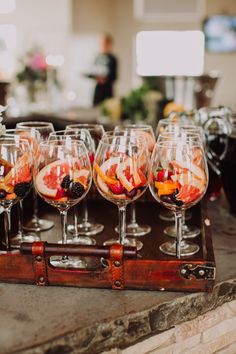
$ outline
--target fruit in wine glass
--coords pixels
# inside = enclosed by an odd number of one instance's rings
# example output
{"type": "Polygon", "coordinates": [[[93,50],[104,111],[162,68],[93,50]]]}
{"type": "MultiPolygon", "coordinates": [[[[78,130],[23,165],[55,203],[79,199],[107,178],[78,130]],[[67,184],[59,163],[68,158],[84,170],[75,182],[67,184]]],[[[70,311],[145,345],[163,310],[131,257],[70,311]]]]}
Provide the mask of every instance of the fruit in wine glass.
{"type": "Polygon", "coordinates": [[[90,171],[86,168],[82,167],[75,161],[71,164],[66,160],[56,160],[43,167],[36,176],[35,180],[35,184],[38,192],[48,203],[53,205],[58,206],[62,203],[66,203],[72,205],[76,204],[86,193],[90,186],[90,171]]]}
{"type": "Polygon", "coordinates": [[[2,158],[0,160],[0,200],[3,201],[3,200],[7,201],[7,200],[16,202],[26,196],[30,190],[32,184],[31,169],[31,157],[28,152],[17,159],[14,165],[2,158]]]}
{"type": "Polygon", "coordinates": [[[111,156],[99,166],[97,162],[94,163],[95,178],[98,186],[101,192],[105,194],[108,199],[126,200],[130,200],[135,199],[142,193],[148,182],[148,178],[142,168],[143,167],[138,165],[138,160],[134,157],[132,158],[126,155],[121,156],[111,156]]]}
{"type": "Polygon", "coordinates": [[[197,164],[193,162],[187,161],[189,162],[183,161],[171,160],[168,164],[168,168],[160,166],[158,168],[152,175],[156,192],[160,200],[165,204],[171,204],[174,206],[180,207],[186,205],[195,204],[195,202],[201,199],[205,192],[206,188],[207,181],[207,177],[205,171],[197,164]]]}

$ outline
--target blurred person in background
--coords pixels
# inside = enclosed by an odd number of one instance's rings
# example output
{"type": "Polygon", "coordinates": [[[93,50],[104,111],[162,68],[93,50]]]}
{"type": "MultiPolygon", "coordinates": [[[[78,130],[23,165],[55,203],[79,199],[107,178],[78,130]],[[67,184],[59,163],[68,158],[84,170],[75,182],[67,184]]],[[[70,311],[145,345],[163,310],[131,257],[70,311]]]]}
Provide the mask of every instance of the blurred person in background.
{"type": "Polygon", "coordinates": [[[97,105],[104,101],[105,99],[113,97],[113,85],[117,77],[117,66],[118,66],[116,57],[112,54],[112,50],[113,40],[110,34],[104,34],[100,40],[100,51],[96,58],[95,57],[94,66],[91,74],[86,75],[86,76],[95,80],[96,82],[93,99],[93,106],[97,105]]]}

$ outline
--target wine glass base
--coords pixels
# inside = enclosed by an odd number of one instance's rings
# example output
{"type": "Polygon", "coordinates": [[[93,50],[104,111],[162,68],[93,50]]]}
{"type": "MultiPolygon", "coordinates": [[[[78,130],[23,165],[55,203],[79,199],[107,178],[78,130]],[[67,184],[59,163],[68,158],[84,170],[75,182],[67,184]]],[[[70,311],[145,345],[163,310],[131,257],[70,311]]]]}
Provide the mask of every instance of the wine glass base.
{"type": "MultiPolygon", "coordinates": [[[[194,226],[190,226],[184,225],[182,232],[182,238],[185,239],[189,239],[197,237],[200,233],[200,229],[194,226]]],[[[168,236],[176,238],[176,231],[175,226],[169,226],[164,229],[164,234],[168,236]]]]}
{"type": "MultiPolygon", "coordinates": [[[[151,227],[147,225],[143,225],[143,224],[140,225],[136,223],[131,223],[126,225],[126,234],[127,236],[140,237],[145,235],[151,232],[151,227]]],[[[115,230],[118,234],[119,232],[119,227],[117,226],[116,225],[115,230]]]]}
{"type": "Polygon", "coordinates": [[[75,235],[75,237],[68,239],[67,238],[67,243],[70,244],[88,245],[94,245],[96,244],[96,240],[94,238],[85,236],[78,236],[76,237],[75,235]]]}
{"type": "Polygon", "coordinates": [[[32,231],[37,232],[46,231],[50,229],[54,226],[54,222],[48,220],[36,218],[32,218],[27,224],[23,226],[23,229],[26,231],[32,231]]]}
{"type": "MultiPolygon", "coordinates": [[[[76,234],[78,235],[91,236],[98,234],[102,232],[104,228],[104,225],[96,223],[85,222],[87,223],[82,223],[77,225],[77,230],[76,234]]],[[[68,225],[67,229],[69,233],[75,234],[75,229],[74,225],[68,225]]]]}
{"type": "MultiPolygon", "coordinates": [[[[162,220],[166,221],[173,222],[175,221],[175,217],[173,212],[169,210],[165,210],[161,211],[158,215],[158,217],[162,220]]],[[[192,217],[192,215],[190,211],[186,211],[185,214],[185,220],[187,221],[191,219],[192,217]]]]}
{"type": "MultiPolygon", "coordinates": [[[[135,247],[136,247],[138,251],[142,249],[143,245],[143,243],[141,241],[134,238],[132,238],[126,237],[124,241],[124,246],[135,247]]],[[[113,244],[120,244],[119,239],[109,239],[102,244],[107,246],[109,246],[113,244]]]]}
{"type": "MultiPolygon", "coordinates": [[[[181,257],[194,255],[195,254],[200,250],[200,247],[197,245],[191,242],[187,241],[182,241],[181,244],[181,248],[180,253],[181,257]]],[[[176,256],[176,243],[174,242],[168,241],[159,246],[160,251],[167,255],[176,256]]]]}
{"type": "Polygon", "coordinates": [[[50,264],[55,267],[60,268],[68,269],[75,268],[85,268],[87,267],[87,263],[83,260],[77,257],[68,257],[62,258],[64,257],[52,256],[54,257],[50,257],[50,264]]]}
{"type": "Polygon", "coordinates": [[[21,235],[22,234],[18,234],[11,238],[11,243],[12,247],[17,248],[19,248],[22,242],[29,242],[31,243],[36,241],[40,241],[40,237],[38,235],[28,234],[30,235],[25,234],[21,235]]]}

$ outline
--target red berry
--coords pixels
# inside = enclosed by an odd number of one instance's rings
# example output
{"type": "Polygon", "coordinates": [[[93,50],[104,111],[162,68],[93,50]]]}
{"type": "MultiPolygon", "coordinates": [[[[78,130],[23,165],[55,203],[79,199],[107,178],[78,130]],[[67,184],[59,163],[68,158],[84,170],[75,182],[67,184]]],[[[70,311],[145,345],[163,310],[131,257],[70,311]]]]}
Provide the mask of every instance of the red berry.
{"type": "Polygon", "coordinates": [[[174,174],[170,171],[165,169],[163,169],[157,172],[157,176],[156,180],[162,182],[163,182],[168,179],[170,179],[170,177],[174,174]]]}
{"type": "Polygon", "coordinates": [[[55,199],[59,199],[66,196],[65,190],[63,188],[59,188],[57,191],[57,193],[55,197],[55,199]]]}
{"type": "Polygon", "coordinates": [[[112,193],[117,195],[118,194],[123,194],[125,190],[125,189],[122,184],[118,181],[117,180],[116,184],[108,184],[108,186],[112,193]]]}
{"type": "Polygon", "coordinates": [[[93,154],[89,154],[89,156],[90,164],[93,165],[94,161],[94,154],[92,153],[93,154]]]}

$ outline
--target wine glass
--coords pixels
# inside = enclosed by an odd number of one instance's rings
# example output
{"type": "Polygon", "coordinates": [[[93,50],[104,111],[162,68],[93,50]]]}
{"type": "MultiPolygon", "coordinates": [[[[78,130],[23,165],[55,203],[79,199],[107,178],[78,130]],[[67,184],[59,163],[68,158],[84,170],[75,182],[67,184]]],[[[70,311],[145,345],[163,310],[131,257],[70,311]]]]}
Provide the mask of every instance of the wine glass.
{"type": "MultiPolygon", "coordinates": [[[[69,141],[71,139],[75,141],[82,141],[84,144],[87,150],[90,162],[93,163],[95,151],[94,144],[90,134],[88,130],[86,129],[77,129],[76,131],[68,130],[63,130],[51,133],[48,139],[49,141],[52,140],[56,140],[61,141],[65,140],[69,141]]],[[[68,230],[69,228],[73,230],[73,238],[67,241],[71,243],[72,243],[88,245],[94,245],[96,244],[96,240],[90,236],[84,236],[79,234],[78,227],[78,219],[77,215],[78,213],[77,206],[76,204],[73,208],[73,217],[74,225],[68,225],[68,230]]],[[[83,177],[86,178],[86,176],[83,177]]]]}
{"type": "MultiPolygon", "coordinates": [[[[193,125],[194,127],[195,120],[192,119],[192,115],[190,115],[186,112],[182,111],[184,112],[171,112],[168,116],[167,118],[159,120],[156,130],[156,135],[158,139],[159,134],[170,132],[174,133],[179,131],[179,126],[188,124],[189,125],[193,125]]],[[[170,222],[175,221],[175,217],[173,212],[169,210],[163,210],[158,215],[161,220],[168,221],[170,222]]],[[[192,216],[190,212],[185,213],[185,220],[189,220],[192,216]]],[[[196,111],[195,116],[198,115],[196,111]]]]}
{"type": "MultiPolygon", "coordinates": [[[[124,134],[133,136],[132,135],[142,139],[146,142],[148,149],[149,154],[151,155],[155,142],[155,138],[153,130],[151,126],[143,124],[144,125],[129,124],[131,125],[119,125],[114,128],[114,132],[115,134],[121,132],[124,134]]],[[[130,221],[126,226],[126,235],[138,237],[139,236],[143,236],[151,232],[151,227],[148,225],[139,225],[136,220],[136,212],[135,203],[131,203],[130,210],[131,211],[130,216],[130,221]]],[[[116,227],[116,231],[119,232],[118,227],[116,227]]]]}
{"type": "MultiPolygon", "coordinates": [[[[26,225],[23,226],[24,230],[29,231],[38,232],[45,231],[50,229],[55,225],[52,221],[44,219],[38,217],[38,201],[36,193],[34,189],[33,190],[33,215],[26,225]]],[[[24,122],[21,122],[17,123],[16,128],[25,129],[27,130],[30,129],[34,131],[38,131],[40,135],[40,140],[43,141],[47,140],[47,139],[51,132],[55,131],[54,130],[53,124],[49,122],[37,121],[28,121],[24,122]]]]}
{"type": "Polygon", "coordinates": [[[151,164],[152,176],[150,182],[150,189],[153,196],[157,201],[175,213],[176,227],[176,232],[177,238],[173,241],[166,242],[159,247],[162,252],[169,255],[175,255],[179,258],[195,254],[199,251],[199,246],[189,241],[182,242],[182,220],[183,212],[200,201],[205,194],[208,182],[208,169],[204,150],[201,144],[190,137],[186,138],[180,136],[178,137],[169,137],[169,140],[157,141],[152,156],[151,164]],[[198,158],[197,163],[194,159],[196,150],[198,153],[198,158]],[[159,179],[159,172],[162,172],[162,180],[159,179]]]}
{"type": "MultiPolygon", "coordinates": [[[[190,137],[194,139],[205,147],[205,138],[203,130],[201,127],[192,125],[185,125],[179,124],[181,125],[176,125],[173,131],[169,130],[171,131],[160,134],[157,140],[159,141],[168,140],[171,136],[178,137],[178,136],[183,138],[190,137]]],[[[184,210],[183,214],[182,223],[183,221],[182,228],[182,237],[183,239],[194,238],[200,234],[200,229],[194,225],[190,225],[186,224],[186,219],[185,217],[186,213],[184,210]]],[[[175,225],[170,225],[165,228],[164,231],[165,234],[171,237],[176,237],[176,229],[175,225]]],[[[197,161],[198,157],[195,151],[195,160],[197,161]]]]}
{"type": "MultiPolygon", "coordinates": [[[[104,228],[104,225],[97,223],[92,222],[89,218],[87,202],[87,198],[83,199],[83,211],[82,222],[77,225],[77,231],[79,235],[91,236],[102,232],[104,228]]],[[[95,151],[105,131],[104,130],[103,126],[100,124],[95,124],[80,123],[76,124],[67,125],[66,130],[71,132],[72,131],[76,132],[77,131],[81,129],[85,129],[88,130],[92,138],[95,149],[95,151]]],[[[67,229],[71,232],[74,233],[74,226],[70,225],[71,226],[67,229]]],[[[94,156],[90,154],[90,161],[93,166],[93,164],[94,156]]]]}
{"type": "MultiPolygon", "coordinates": [[[[92,176],[90,163],[86,148],[82,142],[75,142],[70,139],[61,141],[55,140],[40,143],[37,154],[34,169],[34,184],[37,192],[44,201],[58,209],[61,217],[62,235],[62,244],[67,244],[67,214],[68,210],[84,198],[88,191],[91,185],[92,176]]],[[[55,266],[66,267],[84,267],[87,265],[80,259],[69,259],[66,255],[61,258],[51,259],[50,262],[55,266]]]]}
{"type": "Polygon", "coordinates": [[[149,177],[149,157],[146,143],[134,136],[126,135],[119,133],[110,132],[105,134],[100,142],[95,155],[95,159],[93,169],[93,173],[94,181],[98,190],[102,196],[118,206],[119,212],[119,239],[111,239],[105,242],[106,245],[117,243],[130,246],[136,246],[138,250],[142,248],[142,242],[134,238],[126,238],[126,227],[125,222],[127,205],[140,197],[145,191],[148,185],[149,177]]]}
{"type": "MultiPolygon", "coordinates": [[[[23,229],[23,200],[20,200],[18,204],[17,202],[18,222],[18,230],[16,234],[11,240],[11,244],[15,247],[19,247],[22,242],[30,242],[37,241],[40,239],[38,235],[37,234],[33,234],[25,233],[23,229]]],[[[35,156],[38,144],[40,139],[40,135],[38,131],[34,131],[29,128],[30,129],[23,129],[17,128],[15,129],[7,129],[6,131],[6,135],[11,135],[9,136],[15,135],[19,137],[19,139],[22,139],[28,141],[30,150],[33,157],[34,156],[35,156]]]]}
{"type": "Polygon", "coordinates": [[[22,139],[18,136],[14,135],[2,135],[0,138],[0,205],[3,207],[5,215],[4,219],[6,252],[11,252],[10,227],[11,224],[10,219],[12,206],[24,198],[30,190],[32,186],[32,157],[28,141],[22,139]]]}

